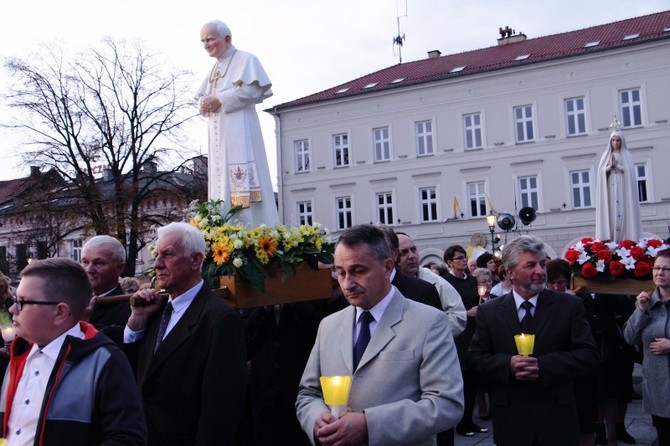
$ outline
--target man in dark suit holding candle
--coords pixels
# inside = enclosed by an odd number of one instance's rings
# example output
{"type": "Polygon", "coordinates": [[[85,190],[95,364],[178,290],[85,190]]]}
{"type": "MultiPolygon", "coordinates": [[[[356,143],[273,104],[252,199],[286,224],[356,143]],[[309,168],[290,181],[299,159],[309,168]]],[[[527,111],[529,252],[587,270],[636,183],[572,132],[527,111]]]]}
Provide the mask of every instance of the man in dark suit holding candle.
{"type": "Polygon", "coordinates": [[[543,241],[528,235],[518,237],[506,245],[503,251],[503,263],[513,286],[513,291],[499,298],[490,300],[479,306],[476,321],[476,330],[469,352],[469,363],[476,374],[491,383],[493,398],[492,402],[494,441],[499,446],[562,446],[578,444],[578,422],[573,393],[573,380],[595,368],[599,359],[581,300],[573,295],[546,290],[546,258],[543,241]],[[535,335],[534,353],[530,356],[520,356],[513,337],[522,332],[522,326],[526,326],[526,332],[535,335]]]}

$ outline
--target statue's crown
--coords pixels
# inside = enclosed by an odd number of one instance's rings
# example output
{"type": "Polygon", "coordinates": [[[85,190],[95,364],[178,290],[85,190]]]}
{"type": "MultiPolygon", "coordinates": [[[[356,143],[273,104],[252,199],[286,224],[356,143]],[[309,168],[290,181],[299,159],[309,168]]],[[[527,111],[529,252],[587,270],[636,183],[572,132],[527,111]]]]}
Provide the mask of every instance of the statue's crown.
{"type": "Polygon", "coordinates": [[[614,120],[609,126],[612,131],[620,131],[624,128],[623,127],[619,121],[617,116],[615,114],[614,116],[614,120]]]}

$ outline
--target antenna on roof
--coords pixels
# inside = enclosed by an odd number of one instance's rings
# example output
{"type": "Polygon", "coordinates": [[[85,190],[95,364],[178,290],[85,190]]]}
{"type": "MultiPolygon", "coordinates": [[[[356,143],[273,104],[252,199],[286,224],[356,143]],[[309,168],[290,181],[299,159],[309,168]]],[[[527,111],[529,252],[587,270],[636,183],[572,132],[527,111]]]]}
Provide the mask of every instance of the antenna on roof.
{"type": "Polygon", "coordinates": [[[397,44],[398,48],[399,63],[402,63],[402,52],[401,52],[403,44],[405,40],[405,34],[400,35],[400,18],[407,18],[407,0],[405,0],[405,6],[404,15],[400,15],[398,5],[398,1],[396,0],[397,16],[397,24],[398,32],[397,36],[393,37],[393,42],[394,56],[396,55],[395,51],[395,47],[397,44]]]}

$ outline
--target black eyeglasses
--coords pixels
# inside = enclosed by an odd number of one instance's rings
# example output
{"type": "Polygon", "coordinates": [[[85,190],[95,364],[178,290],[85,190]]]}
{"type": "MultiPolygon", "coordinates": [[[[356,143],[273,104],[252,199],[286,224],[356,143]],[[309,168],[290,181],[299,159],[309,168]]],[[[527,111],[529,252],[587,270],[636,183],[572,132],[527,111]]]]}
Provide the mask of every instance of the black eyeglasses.
{"type": "Polygon", "coordinates": [[[17,305],[19,311],[21,311],[26,304],[33,305],[48,305],[52,306],[57,305],[61,302],[45,301],[38,301],[24,300],[20,300],[14,297],[13,302],[13,303],[17,305]]]}
{"type": "Polygon", "coordinates": [[[451,259],[452,261],[455,260],[463,260],[467,258],[464,256],[456,256],[451,259]]]}

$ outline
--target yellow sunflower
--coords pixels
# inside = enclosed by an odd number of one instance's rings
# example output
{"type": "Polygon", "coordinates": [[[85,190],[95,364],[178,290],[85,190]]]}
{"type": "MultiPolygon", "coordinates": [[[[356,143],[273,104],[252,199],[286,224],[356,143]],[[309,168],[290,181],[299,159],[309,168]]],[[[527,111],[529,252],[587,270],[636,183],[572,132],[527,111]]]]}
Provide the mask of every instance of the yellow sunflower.
{"type": "Polygon", "coordinates": [[[260,236],[257,240],[255,251],[258,258],[262,264],[266,264],[269,262],[269,258],[275,255],[277,248],[278,244],[277,240],[273,238],[270,235],[266,234],[260,236]]]}
{"type": "Polygon", "coordinates": [[[229,261],[232,250],[232,247],[230,241],[220,241],[212,244],[212,254],[214,262],[218,265],[222,265],[229,261]]]}

